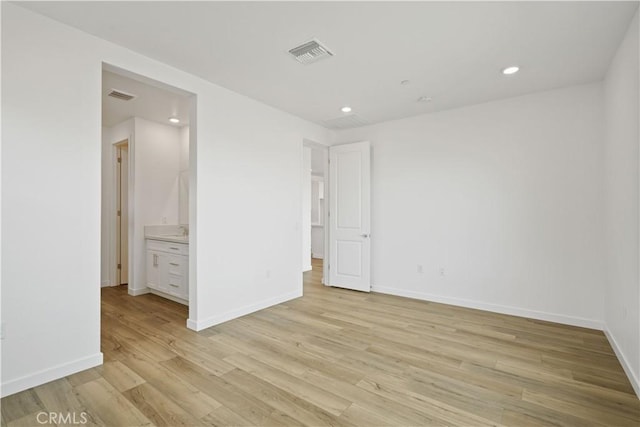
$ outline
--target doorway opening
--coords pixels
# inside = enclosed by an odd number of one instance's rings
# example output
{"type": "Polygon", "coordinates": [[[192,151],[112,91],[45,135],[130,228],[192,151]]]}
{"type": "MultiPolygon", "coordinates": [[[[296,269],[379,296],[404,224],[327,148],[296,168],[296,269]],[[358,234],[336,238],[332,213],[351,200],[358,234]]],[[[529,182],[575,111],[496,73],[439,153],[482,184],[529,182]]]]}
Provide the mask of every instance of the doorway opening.
{"type": "Polygon", "coordinates": [[[303,221],[303,234],[302,263],[304,275],[303,283],[315,268],[322,268],[322,284],[370,293],[371,287],[371,157],[371,147],[368,141],[344,144],[327,147],[306,140],[303,145],[303,221]]]}
{"type": "Polygon", "coordinates": [[[102,224],[101,279],[103,306],[103,330],[116,316],[108,311],[126,301],[156,307],[170,308],[187,324],[188,319],[195,317],[195,233],[196,225],[194,208],[196,192],[195,155],[196,140],[195,123],[196,96],[183,90],[103,63],[102,86],[102,224]],[[105,312],[105,304],[110,308],[105,312]]]}
{"type": "Polygon", "coordinates": [[[327,234],[327,225],[328,212],[327,208],[328,194],[327,181],[329,169],[328,156],[328,147],[305,139],[303,143],[303,217],[302,221],[303,227],[303,245],[302,258],[303,282],[306,287],[325,283],[325,278],[327,277],[325,261],[327,234]]]}

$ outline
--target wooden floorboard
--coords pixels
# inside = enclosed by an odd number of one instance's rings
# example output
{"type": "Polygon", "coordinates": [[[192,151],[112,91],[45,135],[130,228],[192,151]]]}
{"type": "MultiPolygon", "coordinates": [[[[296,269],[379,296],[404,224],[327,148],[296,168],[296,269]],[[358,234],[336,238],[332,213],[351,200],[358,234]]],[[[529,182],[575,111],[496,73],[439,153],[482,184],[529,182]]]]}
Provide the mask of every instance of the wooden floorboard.
{"type": "Polygon", "coordinates": [[[519,426],[640,426],[640,403],[604,335],[599,331],[374,293],[369,294],[321,286],[322,261],[314,259],[312,271],[304,274],[304,297],[196,333],[186,329],[187,307],[153,295],[129,296],[124,287],[102,289],[102,348],[105,364],[2,399],[2,426],[36,426],[38,412],[84,415],[88,425],[125,426],[148,425],[173,426],[209,425],[220,426],[519,426]]]}

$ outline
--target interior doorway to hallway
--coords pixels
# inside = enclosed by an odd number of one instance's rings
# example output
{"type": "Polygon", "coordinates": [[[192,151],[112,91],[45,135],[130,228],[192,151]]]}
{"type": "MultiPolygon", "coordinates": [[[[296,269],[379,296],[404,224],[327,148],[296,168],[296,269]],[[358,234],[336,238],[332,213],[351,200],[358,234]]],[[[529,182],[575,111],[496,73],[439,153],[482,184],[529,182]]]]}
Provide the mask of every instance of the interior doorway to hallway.
{"type": "Polygon", "coordinates": [[[305,273],[304,278],[305,284],[310,271],[314,272],[314,276],[320,274],[317,278],[319,283],[326,283],[326,269],[322,261],[325,257],[326,251],[327,230],[326,226],[328,213],[326,204],[328,192],[327,183],[329,166],[328,165],[328,147],[314,142],[305,140],[303,144],[303,216],[302,220],[303,230],[302,269],[305,273]]]}

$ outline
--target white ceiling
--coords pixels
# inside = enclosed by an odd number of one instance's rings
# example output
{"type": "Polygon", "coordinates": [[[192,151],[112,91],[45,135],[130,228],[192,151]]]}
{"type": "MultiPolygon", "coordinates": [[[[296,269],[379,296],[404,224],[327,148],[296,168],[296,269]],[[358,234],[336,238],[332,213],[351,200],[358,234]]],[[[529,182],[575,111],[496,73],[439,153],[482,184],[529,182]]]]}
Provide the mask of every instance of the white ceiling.
{"type": "Polygon", "coordinates": [[[107,71],[103,71],[102,100],[102,120],[103,126],[110,127],[132,117],[138,117],[168,125],[179,126],[189,125],[189,98],[169,91],[164,90],[142,82],[107,71]],[[134,99],[126,101],[107,96],[112,89],[135,95],[134,99]],[[169,117],[176,117],[181,120],[179,124],[169,123],[169,117]]]}
{"type": "Polygon", "coordinates": [[[600,2],[21,2],[23,6],[276,107],[320,124],[341,116],[340,108],[348,103],[359,117],[372,123],[570,85],[591,82],[601,79],[637,7],[638,2],[600,2]],[[335,56],[310,65],[299,64],[288,55],[287,50],[315,37],[332,49],[335,56]],[[521,66],[521,72],[508,78],[499,72],[502,68],[513,64],[521,66]],[[434,101],[427,103],[415,102],[419,96],[430,96],[434,101]],[[406,86],[399,83],[406,79],[411,81],[406,86]]]}

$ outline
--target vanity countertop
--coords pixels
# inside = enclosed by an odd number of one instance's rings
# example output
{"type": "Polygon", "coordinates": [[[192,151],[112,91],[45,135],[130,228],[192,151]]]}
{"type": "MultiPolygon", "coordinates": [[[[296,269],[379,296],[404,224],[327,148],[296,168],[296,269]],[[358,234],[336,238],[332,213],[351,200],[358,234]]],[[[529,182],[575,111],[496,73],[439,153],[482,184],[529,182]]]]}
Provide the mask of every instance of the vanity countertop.
{"type": "Polygon", "coordinates": [[[189,239],[188,235],[182,235],[160,234],[146,234],[145,239],[157,240],[170,242],[187,244],[189,243],[189,239]]]}
{"type": "Polygon", "coordinates": [[[144,233],[145,239],[157,240],[178,243],[189,244],[188,225],[183,224],[181,225],[149,225],[144,227],[144,233]]]}

